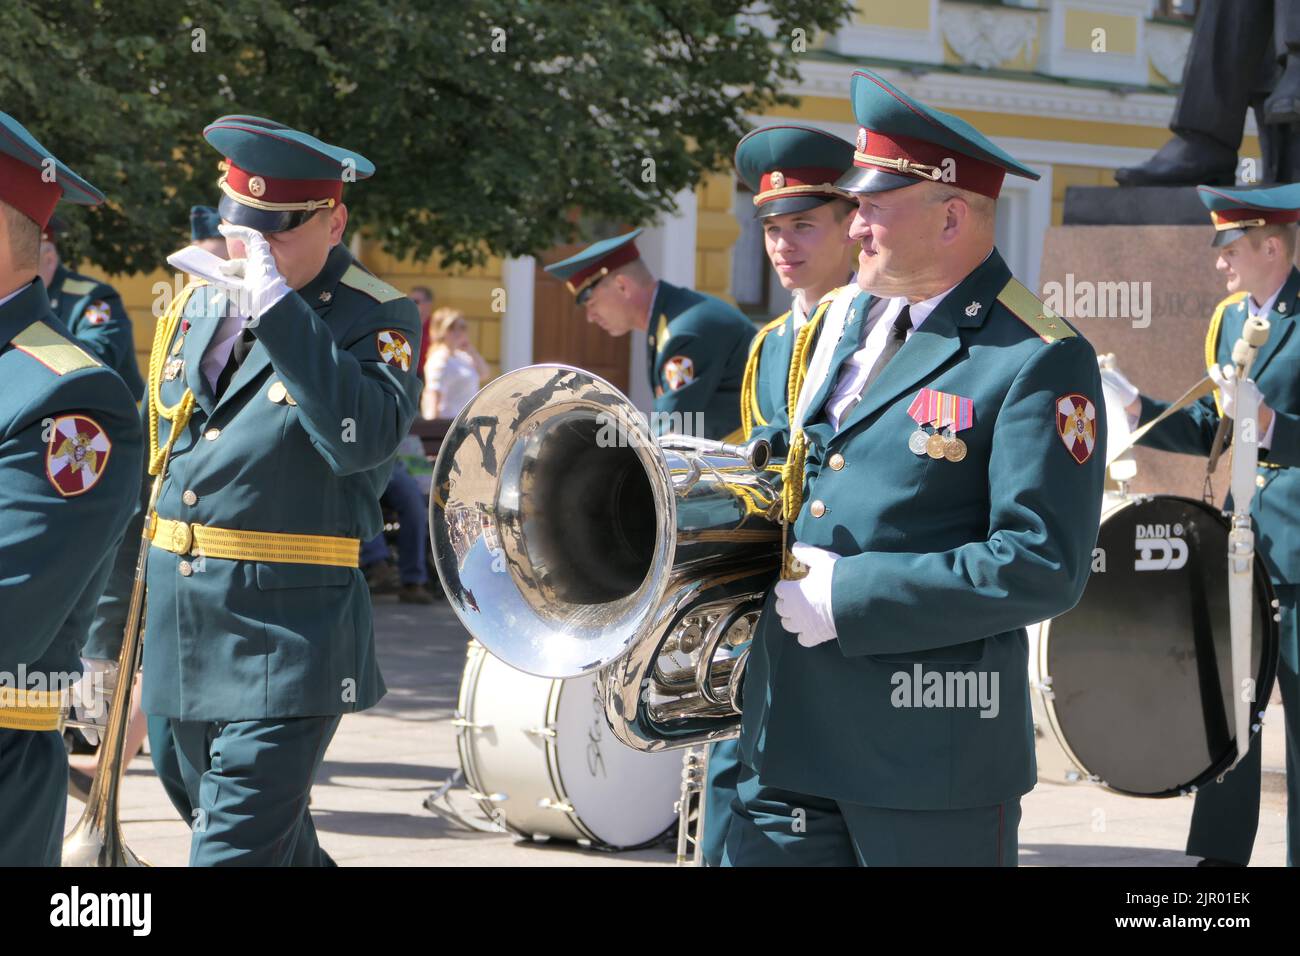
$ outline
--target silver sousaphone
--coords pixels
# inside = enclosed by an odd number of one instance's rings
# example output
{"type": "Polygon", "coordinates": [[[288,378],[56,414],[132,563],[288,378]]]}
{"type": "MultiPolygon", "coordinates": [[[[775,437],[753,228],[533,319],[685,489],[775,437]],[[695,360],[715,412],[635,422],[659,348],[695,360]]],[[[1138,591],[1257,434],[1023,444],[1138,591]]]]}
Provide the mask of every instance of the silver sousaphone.
{"type": "Polygon", "coordinates": [[[745,655],[764,596],[780,567],[779,494],[765,469],[770,451],[765,441],[739,446],[684,436],[653,437],[644,418],[615,386],[582,370],[560,365],[535,365],[500,376],[481,390],[450,426],[435,466],[430,506],[430,530],[435,563],[449,601],[469,633],[508,665],[541,677],[568,678],[597,672],[607,719],[617,739],[641,752],[680,748],[737,736],[745,655]]]}

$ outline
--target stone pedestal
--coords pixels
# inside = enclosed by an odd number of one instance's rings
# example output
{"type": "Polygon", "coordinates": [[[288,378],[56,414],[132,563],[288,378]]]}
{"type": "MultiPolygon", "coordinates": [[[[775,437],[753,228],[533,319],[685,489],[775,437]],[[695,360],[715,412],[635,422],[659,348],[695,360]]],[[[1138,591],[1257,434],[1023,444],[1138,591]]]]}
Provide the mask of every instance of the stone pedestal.
{"type": "MultiPolygon", "coordinates": [[[[1047,230],[1038,291],[1048,305],[1065,315],[1093,344],[1098,353],[1114,352],[1120,368],[1143,393],[1159,399],[1174,400],[1204,375],[1204,337],[1215,306],[1227,295],[1222,277],[1215,270],[1216,251],[1209,245],[1214,232],[1205,217],[1200,225],[1065,225],[1047,230]]],[[[1201,498],[1206,459],[1137,448],[1138,476],[1129,487],[1138,492],[1175,494],[1201,498]]],[[[1227,467],[1221,462],[1214,484],[1215,501],[1221,501],[1228,488],[1227,467]]],[[[1092,190],[1111,194],[1107,201],[1122,205],[1127,190],[1092,190]]]]}

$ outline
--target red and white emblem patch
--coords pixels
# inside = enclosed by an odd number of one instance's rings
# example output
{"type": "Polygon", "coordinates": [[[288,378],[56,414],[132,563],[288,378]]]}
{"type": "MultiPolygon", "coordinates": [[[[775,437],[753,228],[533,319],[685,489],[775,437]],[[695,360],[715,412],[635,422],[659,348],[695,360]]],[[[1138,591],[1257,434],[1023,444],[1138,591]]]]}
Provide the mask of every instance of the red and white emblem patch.
{"type": "Polygon", "coordinates": [[[1078,464],[1084,464],[1091,456],[1095,448],[1097,435],[1096,412],[1093,402],[1081,394],[1073,393],[1058,398],[1056,405],[1058,433],[1070,454],[1078,464]]]}
{"type": "Polygon", "coordinates": [[[63,497],[73,497],[89,491],[98,481],[104,472],[111,452],[111,443],[102,427],[91,418],[80,415],[66,415],[55,420],[46,456],[46,472],[51,483],[63,497]]]}
{"type": "Polygon", "coordinates": [[[377,335],[377,346],[380,358],[386,365],[396,365],[403,371],[408,371],[411,365],[413,356],[412,349],[404,334],[392,329],[380,331],[377,335]]]}
{"type": "Polygon", "coordinates": [[[87,322],[91,325],[101,325],[107,322],[111,316],[111,311],[108,303],[102,300],[95,300],[84,309],[83,314],[87,322]]]}
{"type": "Polygon", "coordinates": [[[673,391],[681,389],[695,380],[695,376],[692,359],[683,355],[675,355],[666,360],[663,367],[663,375],[667,388],[673,391]]]}

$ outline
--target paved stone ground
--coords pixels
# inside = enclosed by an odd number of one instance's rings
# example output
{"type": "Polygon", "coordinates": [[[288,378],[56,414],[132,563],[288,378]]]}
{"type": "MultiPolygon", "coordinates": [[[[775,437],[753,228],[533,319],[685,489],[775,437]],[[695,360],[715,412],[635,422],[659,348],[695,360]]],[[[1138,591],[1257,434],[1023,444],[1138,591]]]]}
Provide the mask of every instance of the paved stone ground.
{"type": "MultiPolygon", "coordinates": [[[[384,597],[376,605],[379,652],[389,694],[376,710],[344,718],[329,750],[313,793],[313,811],[322,844],[341,865],[422,866],[456,865],[563,866],[672,865],[671,851],[657,848],[618,854],[592,852],[564,843],[517,843],[508,835],[469,833],[427,812],[422,799],[458,768],[452,718],[467,638],[444,602],[431,608],[400,604],[384,597]]],[[[1146,800],[1124,797],[1093,786],[1042,783],[1023,800],[1020,862],[1030,866],[1186,866],[1194,863],[1182,851],[1192,810],[1192,799],[1146,800]]],[[[122,786],[122,814],[127,843],[154,865],[184,865],[188,857],[188,827],[176,817],[153,773],[147,754],[134,760],[122,786]]],[[[1264,766],[1274,771],[1267,775],[1252,866],[1279,866],[1285,863],[1285,797],[1278,772],[1284,755],[1279,712],[1267,722],[1276,731],[1266,736],[1264,766]]],[[[81,803],[69,799],[68,829],[80,815],[81,803]]],[[[456,804],[469,810],[472,805],[461,797],[456,804]]]]}

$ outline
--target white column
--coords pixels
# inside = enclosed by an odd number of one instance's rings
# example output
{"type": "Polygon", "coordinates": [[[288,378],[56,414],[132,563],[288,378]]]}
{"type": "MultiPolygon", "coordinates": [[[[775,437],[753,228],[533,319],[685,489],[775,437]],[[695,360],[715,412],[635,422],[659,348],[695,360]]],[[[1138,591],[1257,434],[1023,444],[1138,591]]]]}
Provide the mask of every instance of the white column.
{"type": "Polygon", "coordinates": [[[535,285],[535,261],[532,255],[505,259],[502,269],[502,278],[505,291],[506,310],[501,319],[501,371],[505,372],[533,364],[534,295],[535,285]]]}

